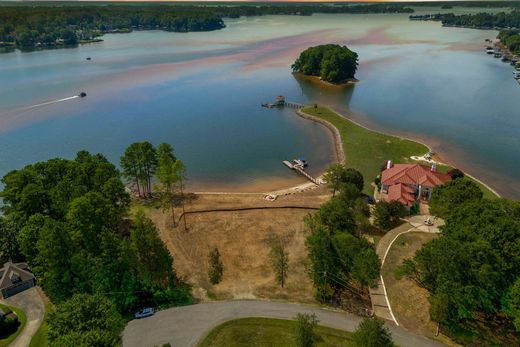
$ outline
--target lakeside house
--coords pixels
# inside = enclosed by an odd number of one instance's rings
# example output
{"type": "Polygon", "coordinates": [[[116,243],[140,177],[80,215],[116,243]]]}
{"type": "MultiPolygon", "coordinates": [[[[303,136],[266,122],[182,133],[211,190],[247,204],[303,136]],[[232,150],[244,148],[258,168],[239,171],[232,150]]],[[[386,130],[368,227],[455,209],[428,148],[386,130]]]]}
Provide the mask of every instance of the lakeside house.
{"type": "Polygon", "coordinates": [[[433,190],[437,187],[451,180],[451,175],[438,172],[434,163],[431,167],[418,164],[394,164],[389,160],[386,167],[383,171],[381,178],[381,199],[385,201],[397,201],[409,208],[414,202],[427,204],[431,197],[433,190]]]}
{"type": "Polygon", "coordinates": [[[35,277],[32,273],[28,271],[28,265],[25,263],[17,263],[7,262],[0,270],[0,297],[3,297],[5,299],[35,286],[35,277]]]}

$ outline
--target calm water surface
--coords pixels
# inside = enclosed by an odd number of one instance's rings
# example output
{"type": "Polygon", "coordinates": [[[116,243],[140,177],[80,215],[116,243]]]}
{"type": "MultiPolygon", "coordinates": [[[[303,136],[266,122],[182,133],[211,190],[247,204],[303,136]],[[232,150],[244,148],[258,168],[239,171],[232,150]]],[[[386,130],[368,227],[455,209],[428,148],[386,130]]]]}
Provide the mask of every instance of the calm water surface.
{"type": "Polygon", "coordinates": [[[295,116],[292,110],[261,109],[260,103],[272,101],[276,95],[283,94],[290,100],[305,103],[318,102],[327,104],[370,127],[422,140],[455,164],[487,182],[506,196],[520,198],[520,86],[513,80],[510,66],[483,53],[484,38],[494,38],[497,32],[466,29],[443,28],[437,23],[408,21],[407,15],[315,15],[311,17],[276,16],[227,20],[227,29],[208,33],[139,32],[104,36],[104,42],[70,49],[49,50],[27,53],[15,52],[0,55],[0,175],[35,161],[58,156],[70,158],[80,149],[103,153],[115,164],[126,147],[134,141],[171,142],[179,156],[186,161],[192,186],[212,190],[230,189],[240,184],[241,189],[279,188],[302,180],[280,164],[282,160],[304,154],[311,163],[311,172],[317,175],[333,158],[331,139],[326,129],[295,116]],[[327,42],[346,44],[359,53],[361,63],[357,77],[362,81],[353,87],[331,88],[295,78],[288,68],[301,51],[308,46],[327,42]],[[84,90],[89,96],[50,104],[36,105],[75,95],[84,90]]]}

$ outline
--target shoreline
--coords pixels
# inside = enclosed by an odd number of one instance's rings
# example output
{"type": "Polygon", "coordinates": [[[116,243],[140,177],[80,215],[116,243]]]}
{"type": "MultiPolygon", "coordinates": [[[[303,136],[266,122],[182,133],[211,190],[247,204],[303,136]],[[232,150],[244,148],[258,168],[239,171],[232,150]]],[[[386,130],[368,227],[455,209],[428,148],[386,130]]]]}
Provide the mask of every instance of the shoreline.
{"type": "Polygon", "coordinates": [[[312,80],[313,81],[321,84],[325,86],[332,87],[342,88],[343,87],[354,85],[359,82],[361,81],[359,79],[353,78],[347,80],[341,83],[334,83],[322,80],[319,76],[310,75],[306,75],[300,72],[293,72],[293,75],[295,75],[299,78],[312,80]]]}
{"type": "MultiPolygon", "coordinates": [[[[404,136],[394,135],[393,134],[377,130],[375,130],[363,125],[349,117],[348,117],[343,114],[338,112],[333,108],[329,106],[325,106],[335,113],[351,122],[356,125],[370,131],[380,134],[384,135],[393,136],[397,138],[412,141],[420,144],[428,148],[429,151],[432,151],[432,148],[427,144],[417,139],[404,136]]],[[[502,197],[496,190],[491,187],[486,183],[467,172],[464,172],[464,174],[479,183],[485,187],[490,191],[500,198],[502,197]]],[[[455,167],[451,162],[447,161],[437,163],[448,166],[455,167]]]]}
{"type": "MultiPolygon", "coordinates": [[[[203,189],[199,189],[187,190],[193,193],[198,194],[227,195],[244,195],[248,194],[255,195],[286,195],[298,193],[317,188],[321,186],[310,182],[305,182],[300,184],[292,185],[273,190],[245,191],[240,188],[230,191],[207,191],[203,189]]],[[[336,126],[327,121],[304,112],[300,108],[294,111],[296,115],[302,118],[319,124],[325,127],[328,131],[333,141],[333,148],[335,159],[333,162],[337,163],[346,164],[347,162],[343,146],[344,144],[340,133],[336,126]]],[[[433,149],[427,144],[414,138],[396,135],[390,133],[372,129],[357,122],[346,115],[338,112],[332,107],[323,105],[339,116],[352,123],[357,126],[372,132],[387,136],[391,136],[398,139],[411,141],[424,146],[430,151],[433,149]]],[[[503,197],[498,192],[486,183],[467,172],[464,172],[465,175],[483,186],[499,198],[503,197]]],[[[454,167],[450,161],[443,161],[441,164],[454,167]]],[[[325,171],[317,176],[318,181],[323,178],[325,171]]],[[[267,179],[265,178],[261,180],[263,182],[267,179]]]]}

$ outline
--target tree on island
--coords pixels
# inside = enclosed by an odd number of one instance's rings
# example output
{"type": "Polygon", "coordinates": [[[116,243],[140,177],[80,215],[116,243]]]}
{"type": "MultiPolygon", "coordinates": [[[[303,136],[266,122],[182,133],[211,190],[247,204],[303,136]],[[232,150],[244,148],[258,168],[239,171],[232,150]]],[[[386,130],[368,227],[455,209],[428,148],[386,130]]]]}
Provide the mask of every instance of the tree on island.
{"type": "Polygon", "coordinates": [[[341,46],[336,44],[328,44],[308,48],[302,52],[291,67],[293,72],[297,72],[312,76],[319,76],[322,80],[333,83],[343,83],[354,77],[358,64],[358,54],[352,51],[345,46],[341,46]]]}

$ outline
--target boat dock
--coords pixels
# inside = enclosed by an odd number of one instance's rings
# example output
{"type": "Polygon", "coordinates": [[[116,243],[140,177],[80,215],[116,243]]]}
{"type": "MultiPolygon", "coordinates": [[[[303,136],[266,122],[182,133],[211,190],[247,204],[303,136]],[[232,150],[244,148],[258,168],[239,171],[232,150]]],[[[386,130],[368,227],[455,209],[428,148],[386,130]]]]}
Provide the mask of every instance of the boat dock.
{"type": "Polygon", "coordinates": [[[285,165],[290,169],[294,170],[299,173],[305,177],[310,181],[315,184],[318,185],[320,184],[318,180],[319,179],[314,178],[304,171],[304,168],[300,165],[294,165],[290,162],[286,160],[284,160],[283,163],[285,165]]]}
{"type": "Polygon", "coordinates": [[[305,105],[294,102],[286,101],[284,96],[280,95],[278,95],[274,103],[264,103],[260,105],[263,107],[269,108],[278,107],[286,107],[295,109],[299,109],[305,107],[305,105]]]}

